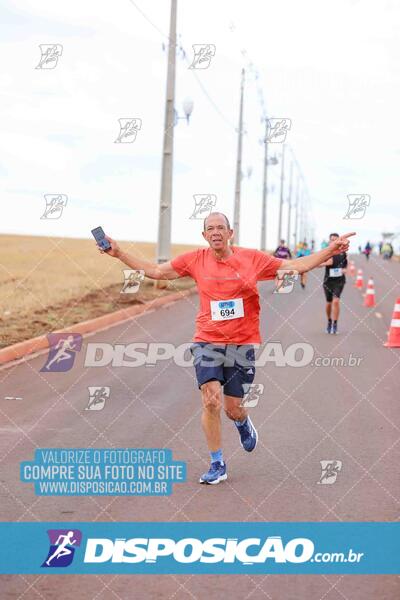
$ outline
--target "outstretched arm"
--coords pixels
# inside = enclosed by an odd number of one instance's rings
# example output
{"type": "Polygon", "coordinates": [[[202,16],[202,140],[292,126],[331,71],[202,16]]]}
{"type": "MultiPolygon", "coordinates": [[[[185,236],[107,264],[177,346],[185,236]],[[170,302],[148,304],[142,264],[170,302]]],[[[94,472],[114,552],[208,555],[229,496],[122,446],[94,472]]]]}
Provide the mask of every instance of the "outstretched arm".
{"type": "Polygon", "coordinates": [[[295,259],[283,260],[280,269],[296,270],[297,272],[302,273],[309,271],[319,266],[323,266],[325,263],[330,264],[329,262],[332,256],[348,251],[349,245],[349,238],[356,233],[352,232],[339,237],[330,243],[329,246],[313,254],[295,259]]]}
{"type": "Polygon", "coordinates": [[[170,261],[160,264],[153,263],[149,261],[138,258],[129,253],[122,251],[117,242],[106,235],[106,238],[111,245],[111,249],[104,251],[99,248],[100,252],[118,259],[132,269],[137,270],[143,270],[146,276],[151,279],[160,280],[171,280],[179,278],[181,276],[173,269],[170,261]]]}
{"type": "Polygon", "coordinates": [[[332,266],[333,264],[333,259],[331,256],[331,258],[318,265],[318,267],[332,266]]]}

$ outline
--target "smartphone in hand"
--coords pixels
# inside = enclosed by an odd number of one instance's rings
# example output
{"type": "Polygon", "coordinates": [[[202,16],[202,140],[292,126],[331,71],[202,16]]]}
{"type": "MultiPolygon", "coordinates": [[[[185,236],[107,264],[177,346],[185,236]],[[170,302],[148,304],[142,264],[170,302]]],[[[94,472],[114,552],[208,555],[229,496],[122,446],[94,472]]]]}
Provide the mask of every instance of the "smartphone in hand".
{"type": "Polygon", "coordinates": [[[99,226],[92,230],[91,231],[91,232],[94,237],[96,241],[98,246],[103,250],[106,251],[111,249],[111,245],[105,237],[105,235],[104,231],[101,226],[99,226]]]}

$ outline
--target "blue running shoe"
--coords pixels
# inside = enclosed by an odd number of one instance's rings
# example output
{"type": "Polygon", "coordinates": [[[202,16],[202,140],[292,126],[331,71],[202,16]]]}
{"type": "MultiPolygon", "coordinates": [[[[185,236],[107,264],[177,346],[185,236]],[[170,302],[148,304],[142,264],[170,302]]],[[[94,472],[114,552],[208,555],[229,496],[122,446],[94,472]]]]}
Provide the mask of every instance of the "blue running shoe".
{"type": "Polygon", "coordinates": [[[227,479],[227,474],[226,463],[222,463],[218,461],[211,463],[209,471],[201,476],[199,481],[200,483],[211,484],[213,485],[218,483],[227,479]]]}
{"type": "Polygon", "coordinates": [[[337,334],[337,324],[335,321],[332,326],[332,330],[331,333],[333,334],[337,334]]]}
{"type": "Polygon", "coordinates": [[[258,434],[249,416],[248,416],[245,423],[242,425],[236,425],[240,435],[241,444],[244,449],[248,452],[252,452],[255,448],[257,444],[258,438],[258,434]]]}
{"type": "Polygon", "coordinates": [[[328,334],[331,334],[332,332],[332,322],[330,321],[329,320],[327,326],[326,330],[328,334]]]}

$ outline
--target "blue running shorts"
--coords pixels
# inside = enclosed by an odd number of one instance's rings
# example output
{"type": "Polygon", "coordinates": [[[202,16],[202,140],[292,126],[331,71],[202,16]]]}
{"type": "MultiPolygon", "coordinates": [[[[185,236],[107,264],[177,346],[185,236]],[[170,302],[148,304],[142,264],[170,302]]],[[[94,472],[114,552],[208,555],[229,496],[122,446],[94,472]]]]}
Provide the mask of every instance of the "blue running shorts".
{"type": "Polygon", "coordinates": [[[253,381],[255,376],[255,359],[254,346],[249,344],[243,345],[219,344],[215,344],[203,342],[196,342],[189,348],[194,358],[194,365],[199,389],[204,383],[215,380],[219,381],[223,387],[224,394],[235,397],[242,398],[247,393],[249,386],[253,381]]]}

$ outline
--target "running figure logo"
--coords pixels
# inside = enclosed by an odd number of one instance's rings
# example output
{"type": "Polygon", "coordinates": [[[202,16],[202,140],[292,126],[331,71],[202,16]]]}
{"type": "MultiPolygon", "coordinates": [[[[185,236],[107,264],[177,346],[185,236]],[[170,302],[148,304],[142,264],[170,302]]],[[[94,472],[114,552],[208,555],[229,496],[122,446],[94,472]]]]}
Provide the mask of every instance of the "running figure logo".
{"type": "Polygon", "coordinates": [[[193,63],[189,67],[189,69],[207,69],[211,62],[211,58],[215,55],[216,49],[215,45],[211,44],[194,44],[192,46],[194,53],[193,63]]]}
{"type": "Polygon", "coordinates": [[[246,408],[252,408],[257,406],[260,397],[263,393],[264,389],[264,384],[242,384],[245,395],[241,401],[240,406],[246,408]]]}
{"type": "Polygon", "coordinates": [[[287,133],[291,128],[291,119],[285,118],[272,118],[268,120],[268,126],[267,141],[271,143],[283,143],[286,139],[287,133]]]}
{"type": "Polygon", "coordinates": [[[216,205],[217,198],[215,194],[194,194],[193,197],[195,201],[195,207],[190,219],[204,219],[210,214],[212,210],[216,205]]]}
{"type": "Polygon", "coordinates": [[[89,396],[89,400],[85,410],[101,410],[104,408],[106,400],[110,397],[110,386],[88,386],[89,396]]]}
{"type": "Polygon", "coordinates": [[[132,143],[136,140],[137,132],[141,129],[142,125],[142,120],[139,118],[122,118],[118,119],[120,130],[117,138],[114,143],[132,143]]]}
{"type": "Polygon", "coordinates": [[[80,352],[82,345],[82,338],[81,334],[70,333],[57,334],[56,333],[47,335],[49,347],[49,354],[45,365],[42,367],[41,372],[65,372],[71,369],[74,363],[76,352],[80,352]]]}
{"type": "Polygon", "coordinates": [[[63,194],[45,194],[44,196],[46,204],[45,210],[40,219],[58,219],[61,217],[63,210],[67,204],[67,195],[63,194]]]}
{"type": "Polygon", "coordinates": [[[39,46],[41,53],[41,57],[39,63],[35,68],[38,69],[53,69],[57,66],[59,57],[62,56],[63,46],[59,44],[41,44],[39,46]]]}
{"type": "Polygon", "coordinates": [[[350,194],[347,196],[349,204],[347,212],[343,218],[344,219],[360,219],[364,217],[367,208],[370,204],[370,196],[367,194],[350,194]]]}
{"type": "Polygon", "coordinates": [[[140,285],[144,280],[145,277],[144,270],[123,269],[124,279],[124,283],[120,293],[137,293],[139,289],[140,285]]]}
{"type": "Polygon", "coordinates": [[[298,278],[298,272],[294,270],[278,270],[275,280],[275,288],[274,293],[278,293],[282,294],[285,293],[289,293],[293,290],[295,282],[298,278]]]}
{"type": "Polygon", "coordinates": [[[337,476],[340,471],[341,471],[342,467],[342,461],[336,460],[326,461],[328,460],[321,460],[320,463],[322,472],[320,479],[317,483],[320,484],[332,484],[336,482],[337,476]]]}
{"type": "Polygon", "coordinates": [[[50,547],[46,558],[41,567],[67,567],[72,563],[74,556],[75,548],[80,546],[82,539],[82,532],[77,529],[72,530],[62,529],[51,529],[47,531],[48,537],[49,535],[50,547]]]}

